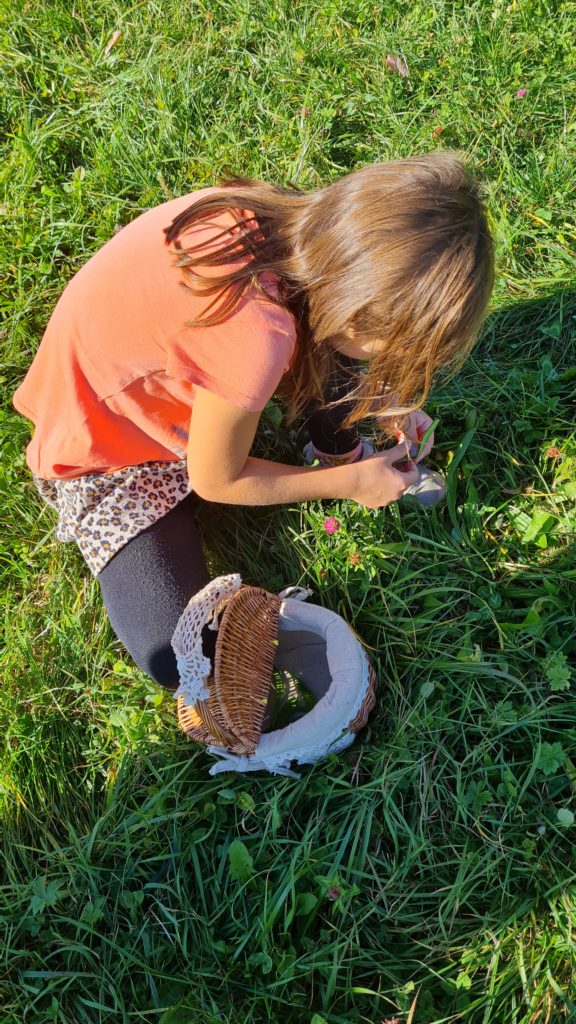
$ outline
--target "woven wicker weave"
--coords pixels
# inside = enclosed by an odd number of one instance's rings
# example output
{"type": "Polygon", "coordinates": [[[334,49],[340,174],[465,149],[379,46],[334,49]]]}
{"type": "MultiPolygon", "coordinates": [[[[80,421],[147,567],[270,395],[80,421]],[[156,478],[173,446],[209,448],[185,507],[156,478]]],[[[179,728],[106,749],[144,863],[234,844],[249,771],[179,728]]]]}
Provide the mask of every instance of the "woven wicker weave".
{"type": "Polygon", "coordinates": [[[271,687],[278,635],[278,622],[281,599],[263,589],[254,587],[241,587],[229,600],[224,610],[219,628],[214,667],[214,685],[225,724],[245,747],[244,753],[253,753],[259,741],[271,687]]]}
{"type": "Polygon", "coordinates": [[[350,723],[348,727],[350,732],[357,733],[367,724],[369,715],[376,705],[376,692],[378,684],[378,679],[371,663],[369,669],[369,677],[368,690],[356,716],[350,723]]]}
{"type": "Polygon", "coordinates": [[[178,697],[178,718],[180,726],[189,737],[199,742],[224,746],[235,754],[253,754],[258,744],[271,689],[278,632],[278,621],[281,599],[260,588],[243,586],[226,603],[219,625],[214,665],[214,675],[207,680],[209,698],[189,707],[178,697]]]}
{"type": "MultiPolygon", "coordinates": [[[[195,706],[186,705],[182,697],[178,697],[177,704],[179,725],[189,738],[201,743],[216,743],[227,747],[237,742],[237,737],[221,726],[216,725],[215,716],[210,710],[210,703],[213,707],[213,693],[208,701],[198,701],[195,706]]],[[[212,676],[208,681],[208,685],[211,690],[213,683],[212,676]]]]}

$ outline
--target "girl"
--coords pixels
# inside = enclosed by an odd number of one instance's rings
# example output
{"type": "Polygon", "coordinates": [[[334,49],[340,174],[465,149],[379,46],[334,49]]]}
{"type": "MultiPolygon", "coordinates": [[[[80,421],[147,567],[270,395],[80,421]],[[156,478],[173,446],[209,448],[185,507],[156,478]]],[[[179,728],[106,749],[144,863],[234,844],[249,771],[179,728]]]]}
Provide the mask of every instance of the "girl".
{"type": "MultiPolygon", "coordinates": [[[[194,494],[210,501],[249,505],[346,498],[376,509],[397,500],[421,479],[406,442],[376,454],[357,432],[358,421],[371,415],[402,429],[406,438],[418,440],[432,421],[420,409],[437,369],[458,367],[474,343],[484,320],[494,278],[492,242],[477,185],[457,154],[447,151],[363,167],[311,194],[238,177],[167,202],[140,215],[100,249],[70,281],[57,304],[32,365],[14,397],[15,407],[36,425],[26,456],[40,494],[58,510],[57,538],[76,541],[92,573],[98,578],[112,628],[140,667],[161,685],[175,690],[179,679],[170,640],[178,618],[192,595],[206,585],[208,577],[190,507],[194,494]],[[285,399],[288,424],[304,412],[312,439],[306,454],[316,467],[279,464],[249,456],[262,409],[278,389],[285,399]]],[[[214,632],[204,632],[205,652],[213,654],[214,632]]]]}

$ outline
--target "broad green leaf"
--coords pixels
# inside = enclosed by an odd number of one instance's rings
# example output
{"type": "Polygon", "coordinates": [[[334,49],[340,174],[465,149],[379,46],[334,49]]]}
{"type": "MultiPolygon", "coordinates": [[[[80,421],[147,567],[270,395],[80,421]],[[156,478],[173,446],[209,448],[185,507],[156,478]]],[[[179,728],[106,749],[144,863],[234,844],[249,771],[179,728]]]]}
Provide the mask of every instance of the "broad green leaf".
{"type": "Polygon", "coordinates": [[[245,881],[252,877],[254,873],[253,864],[253,858],[242,841],[236,838],[231,844],[228,850],[228,855],[230,863],[230,876],[236,880],[245,881]]]}
{"type": "Polygon", "coordinates": [[[93,925],[97,923],[103,916],[104,911],[103,909],[106,903],[106,898],[102,896],[98,896],[94,901],[89,901],[84,907],[81,913],[80,919],[88,924],[93,925]]]}
{"type": "Polygon", "coordinates": [[[543,510],[537,509],[532,515],[530,522],[521,537],[523,543],[528,543],[534,540],[541,531],[545,530],[554,524],[555,518],[543,510]]]}
{"type": "Polygon", "coordinates": [[[536,764],[538,770],[547,776],[555,774],[564,762],[565,754],[561,743],[559,742],[552,744],[545,742],[542,745],[536,764]]]}
{"type": "Polygon", "coordinates": [[[295,912],[295,916],[301,916],[306,915],[312,911],[316,907],[318,900],[314,894],[310,892],[302,892],[298,894],[297,900],[297,904],[295,912]]]}
{"type": "Polygon", "coordinates": [[[553,692],[558,692],[569,689],[571,677],[571,671],[568,665],[566,655],[560,651],[556,651],[551,654],[545,663],[545,671],[546,677],[550,684],[550,687],[553,692]]]}
{"type": "Polygon", "coordinates": [[[251,794],[245,791],[240,791],[238,794],[238,805],[243,809],[254,813],[255,809],[255,802],[251,794]]]}
{"type": "Polygon", "coordinates": [[[507,700],[502,700],[496,704],[494,709],[496,718],[498,722],[503,724],[516,722],[518,719],[518,715],[511,701],[507,700]]]}
{"type": "Polygon", "coordinates": [[[492,794],[485,788],[485,784],[481,781],[470,781],[466,789],[464,800],[466,805],[470,807],[476,813],[480,813],[485,805],[491,802],[492,798],[492,794]]]}
{"type": "Polygon", "coordinates": [[[272,960],[268,954],[262,951],[260,951],[250,955],[247,962],[252,966],[260,966],[263,973],[269,973],[273,966],[272,960]]]}
{"type": "Polygon", "coordinates": [[[529,527],[531,520],[529,515],[524,511],[512,505],[507,511],[507,514],[514,527],[517,531],[520,534],[524,533],[529,527]]]}
{"type": "Polygon", "coordinates": [[[283,414],[282,410],[278,404],[272,401],[269,401],[265,408],[266,414],[274,427],[278,428],[282,422],[283,414]]]}

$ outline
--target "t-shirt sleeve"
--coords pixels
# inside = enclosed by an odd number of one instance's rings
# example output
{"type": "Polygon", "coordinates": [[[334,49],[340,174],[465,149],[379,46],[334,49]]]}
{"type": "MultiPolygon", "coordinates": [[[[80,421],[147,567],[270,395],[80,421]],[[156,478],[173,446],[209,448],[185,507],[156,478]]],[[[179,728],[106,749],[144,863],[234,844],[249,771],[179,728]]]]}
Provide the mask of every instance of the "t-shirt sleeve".
{"type": "Polygon", "coordinates": [[[191,327],[183,329],[170,339],[168,345],[166,371],[169,376],[190,382],[216,394],[246,411],[261,411],[277,389],[283,375],[290,369],[296,347],[296,328],[294,318],[289,311],[260,295],[252,293],[243,296],[235,309],[221,323],[208,327],[191,327]]]}

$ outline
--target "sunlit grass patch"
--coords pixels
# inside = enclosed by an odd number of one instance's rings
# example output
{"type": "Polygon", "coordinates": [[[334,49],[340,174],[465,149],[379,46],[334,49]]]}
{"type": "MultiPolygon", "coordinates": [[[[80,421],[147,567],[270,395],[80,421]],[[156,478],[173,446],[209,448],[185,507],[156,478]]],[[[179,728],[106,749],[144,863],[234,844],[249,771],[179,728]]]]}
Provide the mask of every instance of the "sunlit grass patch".
{"type": "MultiPolygon", "coordinates": [[[[0,794],[2,832],[0,1018],[8,1024],[186,1023],[346,1024],[397,1019],[408,1024],[560,1024],[574,1018],[574,860],[576,768],[574,499],[576,495],[575,381],[573,28],[571,4],[335,2],[102,5],[100,0],[32,5],[19,1],[1,7],[3,84],[0,117],[4,133],[0,227],[3,390],[0,527],[4,625],[0,794]],[[54,539],[54,516],[35,492],[24,463],[29,427],[9,406],[62,286],[92,253],[143,209],[214,180],[224,168],[313,189],[362,163],[446,147],[462,149],[485,184],[490,219],[497,242],[498,276],[489,319],[476,351],[455,380],[437,381],[427,409],[439,422],[432,466],[447,475],[447,502],[428,511],[409,499],[377,513],[340,501],[249,511],[201,504],[197,512],[211,572],[233,572],[275,591],[300,582],[348,621],[369,648],[380,677],[378,706],[358,741],[345,755],[306,769],[301,780],[207,775],[212,758],[178,732],[174,702],[133,666],[106,622],[98,589],[76,550],[54,539]],[[323,524],[332,515],[340,527],[330,534],[323,524]]],[[[261,422],[255,451],[271,458],[302,462],[303,435],[285,430],[271,408],[261,422]]]]}

